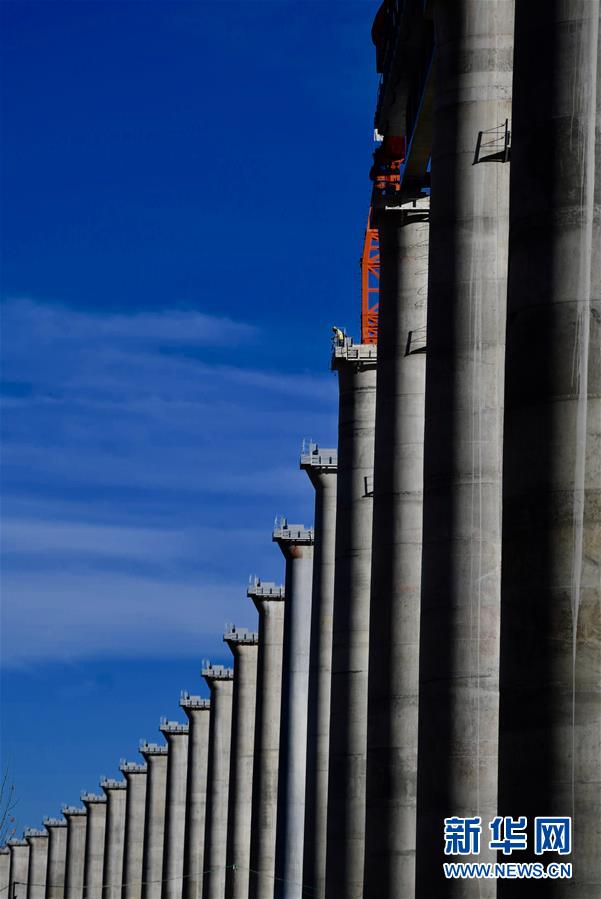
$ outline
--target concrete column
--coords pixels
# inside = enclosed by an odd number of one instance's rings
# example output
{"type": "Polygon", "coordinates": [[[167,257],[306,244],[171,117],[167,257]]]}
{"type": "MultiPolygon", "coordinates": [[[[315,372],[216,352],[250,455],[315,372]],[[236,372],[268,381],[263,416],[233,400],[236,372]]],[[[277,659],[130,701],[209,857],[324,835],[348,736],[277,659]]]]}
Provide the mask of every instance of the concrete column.
{"type": "Polygon", "coordinates": [[[123,876],[124,842],[125,836],[125,819],[127,799],[127,780],[105,778],[101,780],[100,785],[107,798],[106,829],[103,870],[103,899],[121,899],[123,876]]]}
{"type": "Polygon", "coordinates": [[[246,593],[253,601],[259,613],[259,641],[257,675],[257,685],[251,826],[250,877],[249,899],[273,899],[274,884],[280,725],[284,620],[284,587],[255,579],[246,593]]]}
{"type": "Polygon", "coordinates": [[[233,669],[218,665],[208,665],[201,671],[211,691],[211,713],[210,718],[204,856],[204,882],[202,895],[203,899],[224,899],[227,834],[227,825],[233,690],[233,669]]]}
{"type": "Polygon", "coordinates": [[[66,868],[65,879],[64,899],[83,899],[83,894],[87,817],[87,809],[73,806],[64,806],[61,811],[67,822],[66,868]]]}
{"type": "Polygon", "coordinates": [[[364,897],[390,899],[397,894],[414,896],[415,883],[417,735],[418,721],[423,458],[425,384],[425,341],[427,302],[429,199],[422,199],[378,214],[380,266],[378,340],[378,367],[376,399],[368,708],[364,897]]]}
{"type": "Polygon", "coordinates": [[[10,870],[10,851],[8,846],[0,846],[0,889],[7,899],[11,899],[9,892],[10,870]]]}
{"type": "MultiPolygon", "coordinates": [[[[505,161],[505,122],[511,115],[513,0],[458,0],[435,0],[433,7],[437,74],[431,170],[431,201],[427,331],[420,670],[416,879],[418,897],[490,897],[496,895],[496,881],[445,880],[442,869],[444,841],[440,833],[444,817],[481,815],[487,826],[497,809],[498,709],[498,659],[500,612],[502,429],[507,262],[509,165],[505,161]]],[[[476,861],[496,861],[486,838],[476,861]]]]}
{"type": "Polygon", "coordinates": [[[107,799],[105,795],[83,792],[81,798],[87,810],[87,822],[84,876],[84,899],[102,899],[103,873],[107,807],[107,799]]]}
{"type": "Polygon", "coordinates": [[[63,819],[45,818],[44,825],[49,835],[48,846],[48,862],[46,884],[45,899],[65,899],[66,854],[67,850],[67,821],[63,819]]]}
{"type": "Polygon", "coordinates": [[[232,722],[228,809],[225,899],[248,899],[249,887],[251,811],[257,674],[258,634],[233,626],[224,634],[224,640],[230,646],[234,659],[234,678],[232,708],[232,722]]]}
{"type": "Polygon", "coordinates": [[[362,895],[365,827],[365,781],[367,737],[367,696],[371,557],[373,467],[377,346],[357,344],[348,338],[335,347],[332,364],[339,377],[338,474],[336,522],[336,550],[332,652],[331,709],[328,792],[326,871],[326,896],[330,899],[356,899],[362,895]]]}
{"type": "Polygon", "coordinates": [[[184,709],[189,721],[187,786],[186,791],[186,817],[184,847],[184,876],[183,891],[184,899],[201,899],[203,882],[205,826],[210,714],[210,700],[182,692],[180,706],[184,709]]]}
{"type": "Polygon", "coordinates": [[[142,870],[142,899],[161,899],[166,801],[168,746],[144,742],[140,745],[140,751],[147,764],[143,861],[142,870]]]}
{"type": "Polygon", "coordinates": [[[11,899],[27,899],[29,858],[30,848],[26,840],[14,838],[9,840],[7,844],[10,854],[10,866],[9,887],[8,894],[11,899]]]}
{"type": "Polygon", "coordinates": [[[315,444],[310,444],[300,458],[300,468],[306,471],[315,489],[315,512],[314,525],[315,539],[312,593],[307,738],[303,879],[304,885],[316,899],[323,899],[325,892],[327,808],[332,641],[335,561],[337,449],[321,449],[315,444]]]}
{"type": "Polygon", "coordinates": [[[284,520],[281,527],[274,529],[273,539],[279,546],[286,560],[285,606],[282,682],[282,690],[277,812],[275,880],[274,899],[299,899],[302,892],[307,733],[308,693],[314,532],[303,525],[289,524],[284,520]]]}
{"type": "Polygon", "coordinates": [[[573,854],[560,859],[573,864],[573,879],[544,887],[533,882],[531,891],[517,882],[514,892],[500,881],[498,896],[535,896],[591,899],[601,893],[601,475],[601,229],[601,146],[595,146],[596,108],[601,90],[598,56],[599,0],[567,0],[561,3],[516,3],[511,180],[504,453],[499,812],[505,815],[573,816],[573,854]]]}
{"type": "Polygon", "coordinates": [[[127,782],[125,820],[123,870],[121,899],[141,899],[142,891],[144,842],[147,778],[147,765],[123,760],[120,765],[120,770],[124,775],[127,782]]]}
{"type": "Polygon", "coordinates": [[[45,899],[48,857],[48,831],[29,828],[24,831],[24,836],[29,846],[28,880],[27,899],[45,899]]]}
{"type": "Polygon", "coordinates": [[[165,832],[164,841],[162,899],[182,899],[185,825],[186,815],[186,796],[188,753],[188,724],[162,719],[160,729],[166,739],[169,748],[167,770],[165,832]]]}

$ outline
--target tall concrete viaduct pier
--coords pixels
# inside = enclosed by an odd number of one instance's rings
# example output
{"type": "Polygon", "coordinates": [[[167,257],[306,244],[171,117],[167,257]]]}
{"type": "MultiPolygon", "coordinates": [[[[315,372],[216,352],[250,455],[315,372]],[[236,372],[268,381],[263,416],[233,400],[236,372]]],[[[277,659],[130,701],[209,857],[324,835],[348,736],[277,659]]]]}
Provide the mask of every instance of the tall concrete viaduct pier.
{"type": "Polygon", "coordinates": [[[46,830],[40,830],[29,828],[24,831],[24,836],[29,846],[29,853],[27,899],[45,899],[48,857],[48,834],[46,830]]]}
{"type": "Polygon", "coordinates": [[[183,891],[184,899],[201,899],[203,881],[206,804],[208,761],[210,715],[210,700],[184,692],[181,697],[180,704],[189,719],[187,784],[186,789],[186,815],[184,845],[184,876],[183,891]]]}
{"type": "Polygon", "coordinates": [[[107,795],[84,792],[80,797],[87,811],[87,821],[84,870],[84,899],[102,899],[102,893],[107,807],[107,795]]]}
{"type": "Polygon", "coordinates": [[[102,778],[99,785],[107,797],[106,827],[103,870],[102,891],[103,899],[121,899],[124,865],[125,822],[127,798],[127,781],[122,779],[102,778]]]}
{"type": "Polygon", "coordinates": [[[85,808],[74,806],[63,806],[62,813],[67,822],[66,870],[65,879],[65,899],[82,899],[83,895],[87,816],[87,812],[85,808]]]}
{"type": "Polygon", "coordinates": [[[234,657],[234,674],[230,768],[229,783],[225,899],[248,899],[250,862],[250,837],[252,802],[252,787],[258,652],[258,634],[245,629],[232,626],[224,635],[224,640],[229,646],[234,657]]]}
{"type": "Polygon", "coordinates": [[[202,895],[203,899],[224,899],[225,891],[225,878],[230,761],[232,721],[233,683],[234,672],[232,668],[208,664],[202,669],[202,674],[211,691],[211,706],[209,740],[204,856],[204,881],[202,895]]]}
{"type": "Polygon", "coordinates": [[[349,338],[336,342],[331,365],[338,373],[339,391],[337,501],[336,514],[336,550],[332,650],[331,706],[327,811],[326,896],[330,899],[355,899],[362,894],[363,878],[365,825],[365,791],[367,736],[367,694],[369,642],[369,603],[370,597],[373,472],[377,349],[376,345],[356,344],[349,338]]]}
{"type": "Polygon", "coordinates": [[[316,899],[323,899],[325,890],[328,766],[330,721],[331,668],[334,586],[336,517],[337,449],[321,449],[317,444],[308,444],[300,457],[300,468],[306,472],[315,490],[314,536],[315,541],[312,590],[308,707],[303,883],[316,899]]]}
{"type": "Polygon", "coordinates": [[[64,899],[65,893],[66,860],[67,848],[67,822],[64,818],[60,819],[54,818],[45,818],[43,823],[49,835],[48,848],[48,858],[46,882],[45,899],[64,899]]]}
{"type": "Polygon", "coordinates": [[[401,201],[395,207],[390,203],[376,211],[379,236],[380,268],[378,337],[378,370],[376,400],[368,709],[366,811],[365,897],[388,899],[398,894],[413,896],[415,887],[417,733],[418,723],[423,459],[429,218],[429,198],[401,201]]]}
{"type": "Polygon", "coordinates": [[[498,896],[540,896],[591,899],[601,893],[601,627],[601,351],[601,220],[601,140],[598,2],[535,3],[516,3],[511,179],[504,448],[499,811],[503,815],[573,816],[573,853],[561,859],[573,863],[573,878],[563,884],[499,885],[498,896]]]}
{"type": "Polygon", "coordinates": [[[161,719],[160,729],[169,747],[167,766],[165,824],[163,859],[163,879],[161,895],[162,899],[182,899],[183,882],[184,846],[186,811],[186,800],[189,730],[189,724],[161,719]]]}
{"type": "MultiPolygon", "coordinates": [[[[444,817],[480,815],[488,823],[497,810],[498,688],[500,612],[502,449],[503,395],[507,264],[509,168],[507,150],[511,105],[513,0],[462,0],[456,4],[435,0],[433,7],[436,71],[432,156],[427,328],[419,720],[416,897],[491,897],[497,894],[495,881],[445,880],[442,869],[444,844],[439,834],[444,817]]],[[[478,861],[496,861],[485,840],[478,861]]]]}
{"type": "Polygon", "coordinates": [[[127,782],[124,843],[123,870],[123,878],[121,899],[141,899],[142,891],[144,842],[146,802],[147,772],[147,764],[123,760],[120,764],[120,770],[127,782]]]}
{"type": "Polygon", "coordinates": [[[252,801],[249,899],[273,899],[274,884],[280,725],[283,648],[285,587],[271,582],[263,582],[255,578],[246,592],[257,608],[259,615],[259,634],[252,801]]]}
{"type": "Polygon", "coordinates": [[[27,899],[29,858],[30,848],[27,840],[23,839],[13,838],[7,842],[10,856],[9,881],[8,893],[11,899],[27,899]]]}
{"type": "Polygon", "coordinates": [[[286,560],[284,632],[278,785],[275,876],[274,899],[300,899],[302,891],[304,819],[305,806],[308,693],[314,536],[313,530],[283,521],[273,532],[273,541],[278,544],[286,560]]]}
{"type": "Polygon", "coordinates": [[[0,888],[8,894],[10,877],[10,852],[9,847],[5,845],[0,847],[0,888]]]}
{"type": "Polygon", "coordinates": [[[142,742],[139,750],[145,760],[147,767],[143,858],[142,875],[142,899],[161,899],[166,803],[168,746],[152,743],[142,742]]]}

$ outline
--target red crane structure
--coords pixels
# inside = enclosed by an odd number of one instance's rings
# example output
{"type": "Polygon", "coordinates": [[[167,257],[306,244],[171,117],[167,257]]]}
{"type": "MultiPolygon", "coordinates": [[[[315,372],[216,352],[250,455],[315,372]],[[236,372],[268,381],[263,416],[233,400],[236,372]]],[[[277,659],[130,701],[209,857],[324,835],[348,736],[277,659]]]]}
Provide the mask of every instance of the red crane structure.
{"type": "Polygon", "coordinates": [[[361,320],[361,344],[376,344],[378,335],[379,286],[380,268],[379,237],[377,228],[372,227],[371,221],[372,211],[370,207],[366,230],[361,263],[362,297],[361,320]]]}

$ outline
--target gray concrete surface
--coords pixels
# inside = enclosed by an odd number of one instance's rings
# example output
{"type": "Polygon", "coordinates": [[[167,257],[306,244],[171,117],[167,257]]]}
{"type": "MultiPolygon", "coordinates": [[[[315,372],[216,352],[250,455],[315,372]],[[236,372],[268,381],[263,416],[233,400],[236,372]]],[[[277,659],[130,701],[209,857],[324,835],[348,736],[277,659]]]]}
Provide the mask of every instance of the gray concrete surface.
{"type": "Polygon", "coordinates": [[[84,869],[84,899],[102,899],[102,895],[107,809],[107,800],[106,795],[83,792],[81,799],[87,810],[87,818],[86,841],[84,869]]]}
{"type": "Polygon", "coordinates": [[[277,813],[274,899],[299,899],[302,893],[304,823],[305,801],[308,695],[312,583],[314,548],[314,532],[303,525],[288,524],[285,519],[274,529],[273,538],[280,548],[286,560],[284,635],[283,656],[277,813]]]}
{"type": "Polygon", "coordinates": [[[120,770],[127,782],[124,842],[122,899],[141,899],[142,891],[144,840],[146,806],[147,764],[123,760],[120,765],[120,770]]]}
{"type": "Polygon", "coordinates": [[[30,849],[29,845],[25,839],[13,838],[7,842],[10,856],[9,883],[8,896],[12,899],[27,899],[29,857],[30,849]]]}
{"type": "Polygon", "coordinates": [[[207,664],[201,672],[211,690],[211,702],[205,831],[203,899],[224,899],[225,890],[228,806],[233,692],[233,669],[220,665],[207,664]]]}
{"type": "Polygon", "coordinates": [[[188,724],[162,719],[160,729],[169,746],[167,771],[165,829],[164,840],[162,899],[182,899],[183,887],[184,847],[186,815],[186,798],[188,755],[188,724]]]}
{"type": "Polygon", "coordinates": [[[369,660],[364,896],[385,899],[399,894],[412,896],[415,889],[416,796],[419,671],[423,458],[425,387],[425,346],[428,264],[429,200],[424,198],[378,214],[380,266],[378,349],[374,459],[374,479],[369,660]]]}
{"type": "Polygon", "coordinates": [[[121,899],[123,876],[124,844],[125,838],[125,822],[127,799],[127,780],[103,778],[99,783],[107,798],[107,809],[105,842],[103,868],[103,886],[102,891],[103,899],[121,899]]]}
{"type": "Polygon", "coordinates": [[[259,613],[259,636],[253,777],[249,899],[273,899],[274,884],[277,807],[277,797],[283,649],[285,587],[271,582],[262,582],[255,577],[246,594],[252,599],[259,613]]]}
{"type": "Polygon", "coordinates": [[[163,858],[165,823],[168,746],[143,742],[139,750],[147,764],[143,858],[142,871],[142,899],[161,899],[163,868],[163,858]]]}
{"type": "Polygon", "coordinates": [[[30,848],[29,853],[27,899],[45,899],[48,857],[48,834],[46,830],[38,830],[29,828],[24,831],[24,836],[30,848]]]}
{"type": "Polygon", "coordinates": [[[201,899],[203,882],[206,804],[210,715],[210,700],[183,692],[180,701],[180,706],[184,709],[189,721],[188,756],[188,765],[186,795],[186,822],[184,842],[184,876],[183,891],[184,899],[201,899]]]}
{"type": "Polygon", "coordinates": [[[65,895],[66,862],[67,844],[67,823],[65,819],[45,818],[44,825],[49,835],[48,854],[48,862],[46,884],[45,899],[64,899],[65,895]]]}
{"type": "Polygon", "coordinates": [[[230,646],[234,659],[234,678],[232,708],[232,721],[227,834],[225,899],[248,899],[250,874],[250,839],[252,800],[252,784],[257,681],[258,634],[245,629],[231,626],[224,635],[224,641],[230,646]]]}
{"type": "MultiPolygon", "coordinates": [[[[480,815],[487,822],[495,816],[497,804],[498,710],[498,657],[500,614],[502,431],[507,262],[509,164],[503,161],[504,123],[511,116],[513,0],[463,0],[454,4],[441,0],[433,4],[437,65],[432,160],[427,332],[420,666],[418,800],[416,871],[416,896],[495,897],[496,881],[444,880],[441,823],[445,817],[480,815]],[[480,156],[476,159],[479,131],[485,132],[480,156]]],[[[496,861],[485,839],[477,861],[496,861]]]]}
{"type": "Polygon", "coordinates": [[[87,820],[87,809],[74,806],[63,806],[62,812],[67,822],[66,872],[65,877],[65,899],[83,899],[83,893],[87,820]]]}
{"type": "Polygon", "coordinates": [[[8,846],[0,846],[0,888],[7,899],[11,899],[8,893],[9,888],[10,874],[10,851],[8,846]]]}
{"type": "Polygon", "coordinates": [[[367,734],[367,690],[369,643],[369,603],[370,599],[373,468],[377,346],[355,344],[348,338],[343,344],[335,346],[332,364],[339,377],[338,478],[336,521],[336,552],[332,654],[331,714],[329,760],[326,869],[326,896],[330,899],[356,899],[362,894],[365,827],[365,793],[367,734]]]}
{"type": "Polygon", "coordinates": [[[601,895],[601,595],[601,350],[600,256],[601,170],[599,135],[599,0],[552,4],[537,1],[516,5],[512,159],[511,166],[509,266],[505,400],[499,805],[502,814],[574,816],[573,854],[561,858],[574,864],[571,881],[543,884],[499,884],[499,897],[532,896],[589,899],[601,895]]]}
{"type": "Polygon", "coordinates": [[[337,449],[322,449],[316,444],[308,444],[301,455],[300,466],[307,474],[315,489],[314,532],[315,536],[312,593],[308,702],[303,878],[304,885],[316,899],[323,899],[325,891],[328,766],[329,748],[332,640],[335,559],[337,460],[337,449]]]}

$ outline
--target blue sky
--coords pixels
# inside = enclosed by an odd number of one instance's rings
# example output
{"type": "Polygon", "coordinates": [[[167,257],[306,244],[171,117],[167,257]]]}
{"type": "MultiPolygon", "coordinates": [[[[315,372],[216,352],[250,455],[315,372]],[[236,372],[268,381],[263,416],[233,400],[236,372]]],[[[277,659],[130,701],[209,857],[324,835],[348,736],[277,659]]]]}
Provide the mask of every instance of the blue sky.
{"type": "Polygon", "coordinates": [[[226,620],[253,627],[255,611],[244,595],[249,574],[282,580],[283,560],[269,538],[275,514],[311,523],[313,490],[297,466],[301,439],[308,436],[327,446],[335,443],[336,382],[328,369],[330,328],[334,322],[358,333],[360,294],[358,263],[368,204],[376,79],[369,27],[378,4],[369,0],[255,0],[208,2],[5,2],[2,13],[2,425],[3,431],[2,502],[2,752],[16,786],[18,824],[34,826],[115,770],[121,757],[135,757],[139,738],[157,739],[159,716],[179,717],[178,691],[205,692],[199,673],[201,659],[229,660],[221,637],[226,620]]]}

